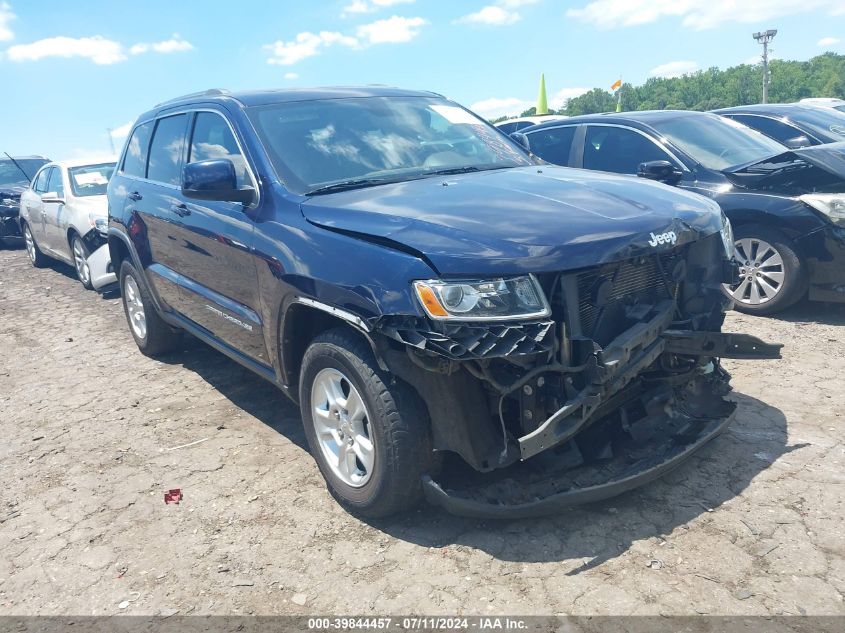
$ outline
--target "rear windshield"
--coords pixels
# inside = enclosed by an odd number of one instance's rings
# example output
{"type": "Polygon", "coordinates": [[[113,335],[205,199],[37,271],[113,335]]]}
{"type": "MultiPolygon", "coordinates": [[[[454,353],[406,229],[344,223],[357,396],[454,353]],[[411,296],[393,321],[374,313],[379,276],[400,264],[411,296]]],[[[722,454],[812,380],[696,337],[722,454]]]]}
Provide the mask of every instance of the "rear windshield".
{"type": "Polygon", "coordinates": [[[833,141],[845,141],[845,113],[831,108],[803,107],[796,107],[783,112],[787,119],[792,121],[807,129],[811,133],[820,134],[825,137],[829,137],[833,141]]]}
{"type": "Polygon", "coordinates": [[[531,161],[522,149],[488,123],[453,103],[441,98],[415,97],[355,97],[274,104],[247,109],[248,113],[277,171],[289,189],[297,193],[307,194],[322,188],[367,179],[361,186],[419,178],[445,171],[477,171],[531,165],[531,161]]]}
{"type": "Polygon", "coordinates": [[[734,166],[758,161],[787,151],[786,147],[760,133],[732,120],[716,115],[702,114],[699,116],[685,115],[651,123],[651,125],[678,147],[706,168],[717,170],[721,170],[734,166]]]}
{"type": "Polygon", "coordinates": [[[42,159],[17,159],[13,161],[3,158],[0,162],[0,186],[17,184],[26,186],[38,170],[49,161],[42,159]]]}
{"type": "Polygon", "coordinates": [[[100,164],[75,167],[68,168],[69,179],[74,196],[81,197],[101,195],[105,195],[108,182],[115,168],[115,163],[104,163],[100,164]]]}

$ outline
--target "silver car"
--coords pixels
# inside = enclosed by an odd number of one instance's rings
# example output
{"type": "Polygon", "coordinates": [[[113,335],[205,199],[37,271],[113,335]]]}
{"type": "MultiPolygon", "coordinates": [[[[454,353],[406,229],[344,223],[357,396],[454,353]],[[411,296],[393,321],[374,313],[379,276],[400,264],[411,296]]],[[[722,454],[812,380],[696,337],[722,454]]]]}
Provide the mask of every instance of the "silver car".
{"type": "Polygon", "coordinates": [[[21,228],[29,258],[35,267],[45,266],[48,256],[74,266],[80,282],[86,289],[100,289],[116,281],[106,240],[107,228],[107,206],[106,187],[115,167],[113,162],[100,163],[66,161],[48,163],[37,173],[29,187],[21,195],[20,216],[21,228]]]}

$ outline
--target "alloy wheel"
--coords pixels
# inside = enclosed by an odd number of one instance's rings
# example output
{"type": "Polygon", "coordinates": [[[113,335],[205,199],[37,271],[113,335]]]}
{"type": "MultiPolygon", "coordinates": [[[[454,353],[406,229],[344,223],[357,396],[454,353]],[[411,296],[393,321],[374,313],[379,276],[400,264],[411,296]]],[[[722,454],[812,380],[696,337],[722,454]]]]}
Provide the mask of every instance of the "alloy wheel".
{"type": "Polygon", "coordinates": [[[737,302],[746,305],[757,306],[768,302],[775,298],[783,290],[786,272],[782,255],[774,246],[764,240],[757,238],[744,238],[735,241],[735,258],[739,265],[739,274],[740,280],[737,285],[729,287],[729,292],[737,302]]]}
{"type": "Polygon", "coordinates": [[[24,237],[27,253],[32,263],[35,264],[37,256],[36,247],[31,231],[28,225],[25,225],[24,230],[24,237]]]}
{"type": "Polygon", "coordinates": [[[366,406],[359,392],[347,377],[337,369],[327,368],[322,370],[315,376],[311,392],[312,421],[321,452],[331,470],[341,481],[352,487],[361,487],[369,481],[374,467],[375,451],[370,431],[369,416],[366,406]]]}
{"type": "Polygon", "coordinates": [[[84,248],[79,238],[75,237],[72,244],[73,253],[76,270],[79,278],[83,285],[88,285],[90,282],[90,270],[85,253],[84,248]]]}
{"type": "Polygon", "coordinates": [[[132,329],[136,336],[140,339],[144,339],[147,333],[147,329],[145,309],[136,280],[131,275],[127,275],[124,284],[123,294],[129,322],[132,329]]]}

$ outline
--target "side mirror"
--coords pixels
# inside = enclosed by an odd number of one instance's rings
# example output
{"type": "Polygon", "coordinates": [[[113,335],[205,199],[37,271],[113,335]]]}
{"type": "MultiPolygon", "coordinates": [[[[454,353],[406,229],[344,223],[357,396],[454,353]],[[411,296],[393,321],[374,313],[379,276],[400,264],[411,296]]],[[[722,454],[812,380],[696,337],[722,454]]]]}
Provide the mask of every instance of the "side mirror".
{"type": "Polygon", "coordinates": [[[65,200],[59,197],[57,192],[47,192],[41,195],[41,201],[44,203],[51,203],[64,204],[65,200]]]}
{"type": "Polygon", "coordinates": [[[512,140],[513,140],[525,149],[525,150],[530,152],[530,147],[527,135],[519,132],[514,132],[509,135],[512,140]]]}
{"type": "Polygon", "coordinates": [[[252,187],[238,188],[234,164],[228,159],[210,159],[186,164],[183,169],[182,188],[182,193],[185,197],[198,200],[238,202],[248,205],[255,199],[255,191],[252,187]]]}
{"type": "Polygon", "coordinates": [[[678,184],[683,176],[683,172],[669,161],[665,160],[657,160],[640,163],[638,167],[637,176],[671,185],[678,184]]]}
{"type": "Polygon", "coordinates": [[[786,140],[783,143],[785,146],[791,149],[797,149],[813,145],[809,138],[805,135],[800,135],[786,140]]]}

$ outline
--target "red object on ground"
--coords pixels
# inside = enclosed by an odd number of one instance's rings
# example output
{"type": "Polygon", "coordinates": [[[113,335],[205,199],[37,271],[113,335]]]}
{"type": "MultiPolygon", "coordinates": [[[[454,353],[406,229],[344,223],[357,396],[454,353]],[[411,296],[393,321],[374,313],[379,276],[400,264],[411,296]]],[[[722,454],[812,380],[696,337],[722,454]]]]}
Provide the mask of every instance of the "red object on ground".
{"type": "Polygon", "coordinates": [[[181,489],[172,489],[164,493],[164,500],[166,504],[174,503],[178,504],[183,498],[182,494],[181,489]]]}

